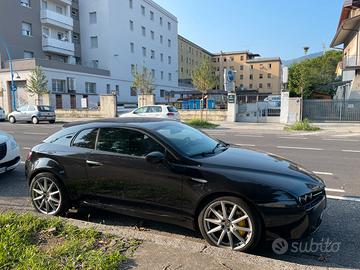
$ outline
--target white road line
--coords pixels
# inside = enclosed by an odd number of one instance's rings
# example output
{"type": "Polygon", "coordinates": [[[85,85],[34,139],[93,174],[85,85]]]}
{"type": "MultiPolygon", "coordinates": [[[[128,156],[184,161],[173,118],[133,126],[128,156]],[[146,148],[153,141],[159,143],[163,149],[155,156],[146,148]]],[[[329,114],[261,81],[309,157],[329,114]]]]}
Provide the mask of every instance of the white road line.
{"type": "Polygon", "coordinates": [[[360,140],[345,139],[322,139],[325,141],[336,141],[351,142],[359,142],[360,140]]]}
{"type": "Polygon", "coordinates": [[[327,195],[327,198],[332,199],[338,200],[349,201],[360,202],[360,198],[352,197],[335,196],[331,195],[327,195]]]}
{"type": "Polygon", "coordinates": [[[312,172],[319,175],[326,175],[333,176],[333,173],[326,172],[322,172],[314,171],[312,172]]]}
{"type": "Polygon", "coordinates": [[[360,153],[360,150],[342,150],[342,152],[355,153],[360,153]]]}
{"type": "Polygon", "coordinates": [[[31,148],[29,147],[23,147],[23,150],[31,150],[31,148]]]}
{"type": "Polygon", "coordinates": [[[345,193],[345,190],[341,189],[335,189],[329,188],[325,188],[326,191],[329,192],[344,193],[345,193]]]}
{"type": "Polygon", "coordinates": [[[262,138],[265,136],[261,135],[251,135],[241,134],[237,134],[233,136],[238,137],[251,137],[258,138],[262,138]]]}
{"type": "Polygon", "coordinates": [[[22,134],[27,135],[50,135],[47,133],[35,133],[25,132],[22,134]]]}
{"type": "Polygon", "coordinates": [[[322,151],[325,149],[317,148],[312,148],[302,147],[298,147],[282,146],[277,146],[277,148],[282,149],[287,149],[302,150],[307,150],[318,151],[322,151]]]}
{"type": "Polygon", "coordinates": [[[277,137],[280,139],[287,139],[302,140],[306,140],[309,138],[297,137],[277,137]]]}
{"type": "Polygon", "coordinates": [[[25,161],[21,161],[20,164],[25,164],[25,161]]]}
{"type": "Polygon", "coordinates": [[[237,146],[250,147],[255,147],[255,145],[251,144],[234,144],[237,146]]]}

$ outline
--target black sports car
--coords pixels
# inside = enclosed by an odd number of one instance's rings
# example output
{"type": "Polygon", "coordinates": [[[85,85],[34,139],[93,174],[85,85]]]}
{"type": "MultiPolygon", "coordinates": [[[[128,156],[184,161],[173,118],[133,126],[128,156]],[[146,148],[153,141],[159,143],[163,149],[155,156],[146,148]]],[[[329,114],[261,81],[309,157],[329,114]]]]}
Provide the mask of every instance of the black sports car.
{"type": "Polygon", "coordinates": [[[210,137],[198,130],[181,123],[169,120],[124,118],[69,124],[31,150],[26,162],[26,173],[30,188],[30,194],[33,205],[39,212],[49,215],[62,215],[72,207],[85,205],[118,212],[122,214],[160,221],[200,230],[201,234],[210,244],[242,251],[254,249],[265,236],[296,239],[316,230],[321,223],[323,210],[326,206],[325,183],[312,173],[282,158],[268,154],[234,147],[210,137]]]}

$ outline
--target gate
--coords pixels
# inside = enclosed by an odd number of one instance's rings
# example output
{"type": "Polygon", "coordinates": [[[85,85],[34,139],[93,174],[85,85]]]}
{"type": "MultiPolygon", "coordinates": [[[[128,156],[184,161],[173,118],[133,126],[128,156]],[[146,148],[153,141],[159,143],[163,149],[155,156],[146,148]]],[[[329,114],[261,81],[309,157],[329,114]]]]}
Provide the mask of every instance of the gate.
{"type": "Polygon", "coordinates": [[[303,117],[308,119],[312,121],[349,121],[360,121],[360,100],[304,100],[304,104],[303,117]]]}

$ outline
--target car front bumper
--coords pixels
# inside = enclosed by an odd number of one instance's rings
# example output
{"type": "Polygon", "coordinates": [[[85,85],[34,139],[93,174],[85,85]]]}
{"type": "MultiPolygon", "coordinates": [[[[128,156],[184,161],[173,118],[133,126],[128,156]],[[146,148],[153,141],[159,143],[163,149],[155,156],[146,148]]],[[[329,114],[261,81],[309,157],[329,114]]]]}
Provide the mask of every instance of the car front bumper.
{"type": "MultiPolygon", "coordinates": [[[[1,174],[14,169],[21,163],[20,154],[20,150],[18,145],[15,149],[8,150],[5,158],[0,161],[0,174],[1,174]]],[[[8,149],[11,147],[9,145],[8,149]]]]}

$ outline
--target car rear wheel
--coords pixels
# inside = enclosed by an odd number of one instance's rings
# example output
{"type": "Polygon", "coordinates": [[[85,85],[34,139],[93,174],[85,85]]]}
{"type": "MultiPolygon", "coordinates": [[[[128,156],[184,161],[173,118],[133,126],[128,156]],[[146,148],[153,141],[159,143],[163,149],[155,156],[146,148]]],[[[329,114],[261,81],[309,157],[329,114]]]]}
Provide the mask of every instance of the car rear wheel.
{"type": "Polygon", "coordinates": [[[33,118],[32,116],[32,123],[34,124],[38,124],[39,123],[39,119],[38,118],[34,116],[33,118]]]}
{"type": "Polygon", "coordinates": [[[50,120],[49,122],[50,124],[54,124],[55,122],[55,120],[50,120]]]}
{"type": "Polygon", "coordinates": [[[256,211],[254,210],[239,198],[233,197],[221,197],[212,201],[205,206],[198,217],[198,224],[202,235],[206,240],[209,243],[214,246],[228,248],[237,251],[250,251],[256,248],[262,237],[262,224],[256,211]]]}
{"type": "Polygon", "coordinates": [[[11,116],[9,118],[9,122],[12,124],[16,123],[16,121],[15,117],[11,116]]]}
{"type": "Polygon", "coordinates": [[[52,216],[60,215],[64,214],[69,208],[68,199],[67,194],[63,185],[53,174],[49,173],[40,173],[34,177],[31,183],[30,188],[30,195],[33,205],[38,212],[48,215],[54,215],[52,216]]]}

